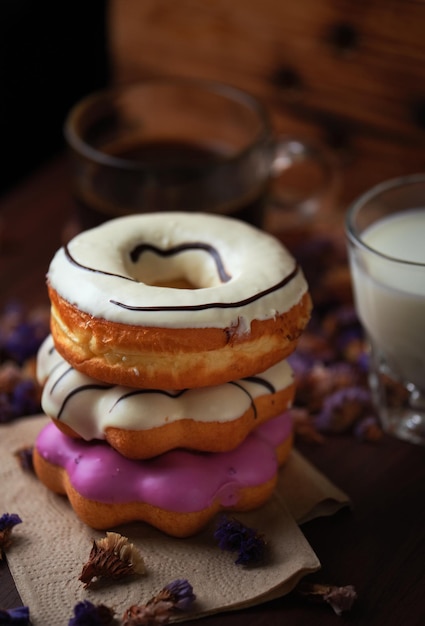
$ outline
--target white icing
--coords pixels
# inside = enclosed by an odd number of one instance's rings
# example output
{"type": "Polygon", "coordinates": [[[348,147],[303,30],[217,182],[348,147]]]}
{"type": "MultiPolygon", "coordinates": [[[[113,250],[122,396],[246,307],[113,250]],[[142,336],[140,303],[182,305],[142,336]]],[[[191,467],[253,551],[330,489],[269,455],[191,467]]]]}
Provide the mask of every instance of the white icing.
{"type": "Polygon", "coordinates": [[[147,393],[126,387],[102,383],[73,369],[59,354],[54,348],[52,337],[49,336],[40,348],[37,359],[37,378],[44,387],[42,397],[42,407],[45,413],[51,417],[60,419],[86,440],[103,439],[106,427],[116,427],[129,430],[143,430],[185,418],[205,422],[222,422],[231,421],[241,416],[251,405],[253,399],[271,392],[267,385],[271,385],[276,392],[293,384],[293,372],[288,363],[284,360],[255,377],[257,381],[245,379],[212,387],[187,390],[183,392],[169,392],[172,397],[155,390],[147,390],[147,393]],[[79,392],[82,387],[96,386],[79,392]],[[128,397],[119,401],[124,396],[128,397]]]}
{"type": "Polygon", "coordinates": [[[77,264],[73,263],[63,247],[54,256],[48,272],[48,282],[66,300],[88,314],[111,321],[134,325],[191,328],[215,327],[226,328],[240,324],[240,328],[249,328],[252,319],[266,320],[285,312],[298,302],[307,290],[307,284],[301,270],[284,286],[278,289],[273,288],[291,274],[296,266],[295,260],[277,239],[243,222],[226,217],[197,213],[172,212],[129,216],[110,221],[98,227],[79,234],[68,245],[69,253],[77,264]],[[232,277],[226,282],[221,281],[213,257],[205,250],[189,250],[166,257],[147,251],[133,264],[128,253],[139,244],[152,244],[164,251],[180,245],[197,242],[211,246],[217,250],[227,273],[232,277]],[[156,286],[154,283],[184,278],[196,289],[182,289],[156,286]],[[117,306],[116,301],[132,307],[158,307],[159,310],[137,311],[117,306]],[[200,306],[202,310],[160,310],[171,306],[175,308],[200,306]],[[83,268],[92,268],[108,274],[91,271],[83,268]],[[259,296],[269,289],[271,293],[259,296]],[[243,301],[254,298],[249,304],[243,301]]]}

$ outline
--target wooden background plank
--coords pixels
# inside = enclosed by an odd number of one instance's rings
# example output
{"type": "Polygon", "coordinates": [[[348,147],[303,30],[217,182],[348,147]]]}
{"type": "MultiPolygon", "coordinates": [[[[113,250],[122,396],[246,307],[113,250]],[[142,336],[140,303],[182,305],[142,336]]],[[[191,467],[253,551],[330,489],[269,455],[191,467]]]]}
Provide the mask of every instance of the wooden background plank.
{"type": "Polygon", "coordinates": [[[342,182],[341,203],[345,204],[370,186],[386,178],[425,169],[425,3],[408,0],[299,0],[295,2],[244,0],[143,0],[111,0],[109,7],[109,39],[113,82],[123,83],[159,75],[199,76],[231,83],[249,91],[263,100],[270,110],[276,129],[282,132],[319,140],[333,149],[338,161],[342,182]]]}

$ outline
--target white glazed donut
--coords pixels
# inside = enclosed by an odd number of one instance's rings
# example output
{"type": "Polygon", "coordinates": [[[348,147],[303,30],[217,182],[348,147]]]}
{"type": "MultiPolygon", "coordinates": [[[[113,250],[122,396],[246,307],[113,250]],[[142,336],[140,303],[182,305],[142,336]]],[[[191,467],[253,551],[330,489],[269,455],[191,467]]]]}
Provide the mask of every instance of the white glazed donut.
{"type": "Polygon", "coordinates": [[[175,448],[182,448],[213,452],[224,452],[236,448],[254,428],[283,412],[291,406],[294,394],[294,379],[292,369],[286,361],[281,361],[262,374],[217,386],[173,391],[146,389],[136,389],[100,382],[72,368],[55,350],[52,337],[50,335],[41,346],[37,359],[37,378],[43,387],[42,406],[45,413],[53,419],[57,427],[66,434],[89,441],[106,439],[111,446],[128,458],[140,459],[149,458],[175,448]]]}
{"type": "Polygon", "coordinates": [[[76,369],[107,382],[143,388],[181,388],[214,385],[262,371],[289,355],[309,319],[311,304],[305,277],[295,261],[277,239],[245,223],[226,217],[204,214],[173,212],[122,217],[82,233],[55,254],[48,272],[48,285],[52,306],[52,333],[58,350],[76,369]]]}

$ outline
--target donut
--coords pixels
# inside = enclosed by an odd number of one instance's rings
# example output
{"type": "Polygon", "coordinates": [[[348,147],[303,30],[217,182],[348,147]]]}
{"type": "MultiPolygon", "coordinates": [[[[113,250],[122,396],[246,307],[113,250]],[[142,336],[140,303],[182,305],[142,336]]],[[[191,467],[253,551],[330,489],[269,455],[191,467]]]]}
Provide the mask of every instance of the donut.
{"type": "Polygon", "coordinates": [[[51,422],[40,431],[35,444],[33,456],[35,472],[42,483],[53,492],[67,496],[74,511],[81,521],[93,528],[101,530],[112,528],[128,522],[143,521],[172,536],[187,537],[200,531],[221,510],[246,511],[259,507],[270,497],[276,484],[278,469],[285,461],[292,447],[292,422],[288,412],[263,424],[249,434],[242,444],[232,451],[221,453],[202,453],[183,450],[174,450],[145,461],[126,459],[105,442],[87,442],[66,436],[51,422]]]}
{"type": "Polygon", "coordinates": [[[123,216],[81,233],[56,252],[48,268],[47,283],[51,306],[51,330],[57,350],[77,370],[100,381],[137,388],[180,389],[213,386],[262,372],[288,356],[293,350],[310,317],[311,302],[307,284],[301,269],[285,247],[275,238],[241,221],[218,215],[178,212],[123,216]]]}
{"type": "Polygon", "coordinates": [[[238,446],[250,431],[265,421],[285,411],[292,403],[295,389],[292,369],[286,361],[281,361],[261,374],[216,386],[175,391],[147,389],[137,389],[102,383],[72,368],[55,349],[53,339],[50,335],[42,344],[37,357],[37,379],[43,387],[41,404],[44,412],[53,419],[57,427],[69,436],[78,436],[88,441],[95,439],[105,439],[114,448],[126,457],[136,459],[146,459],[178,447],[203,451],[224,452],[238,446]]]}

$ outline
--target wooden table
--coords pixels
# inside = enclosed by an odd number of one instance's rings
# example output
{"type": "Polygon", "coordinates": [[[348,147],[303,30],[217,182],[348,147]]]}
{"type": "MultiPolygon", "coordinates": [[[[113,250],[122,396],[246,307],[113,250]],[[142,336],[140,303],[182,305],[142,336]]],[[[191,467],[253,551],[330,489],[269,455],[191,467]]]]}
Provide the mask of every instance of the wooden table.
{"type": "MultiPolygon", "coordinates": [[[[302,530],[322,563],[322,570],[308,577],[308,581],[342,585],[354,585],[359,597],[351,611],[341,618],[353,625],[370,626],[419,626],[425,623],[425,452],[423,448],[386,437],[376,443],[361,442],[349,435],[327,437],[322,445],[298,442],[298,449],[337,485],[349,494],[353,503],[353,510],[344,510],[329,518],[317,519],[303,526],[302,530]]],[[[0,201],[0,227],[3,231],[0,248],[0,306],[15,297],[29,306],[47,305],[45,275],[51,255],[61,245],[64,227],[72,215],[72,203],[68,188],[66,162],[62,157],[43,168],[0,201]]],[[[198,623],[207,626],[270,626],[283,624],[290,626],[314,624],[318,626],[333,626],[338,619],[329,606],[310,604],[294,593],[275,601],[244,610],[201,619],[198,623]]],[[[22,604],[7,567],[7,560],[0,563],[0,608],[10,608],[22,604]]]]}

